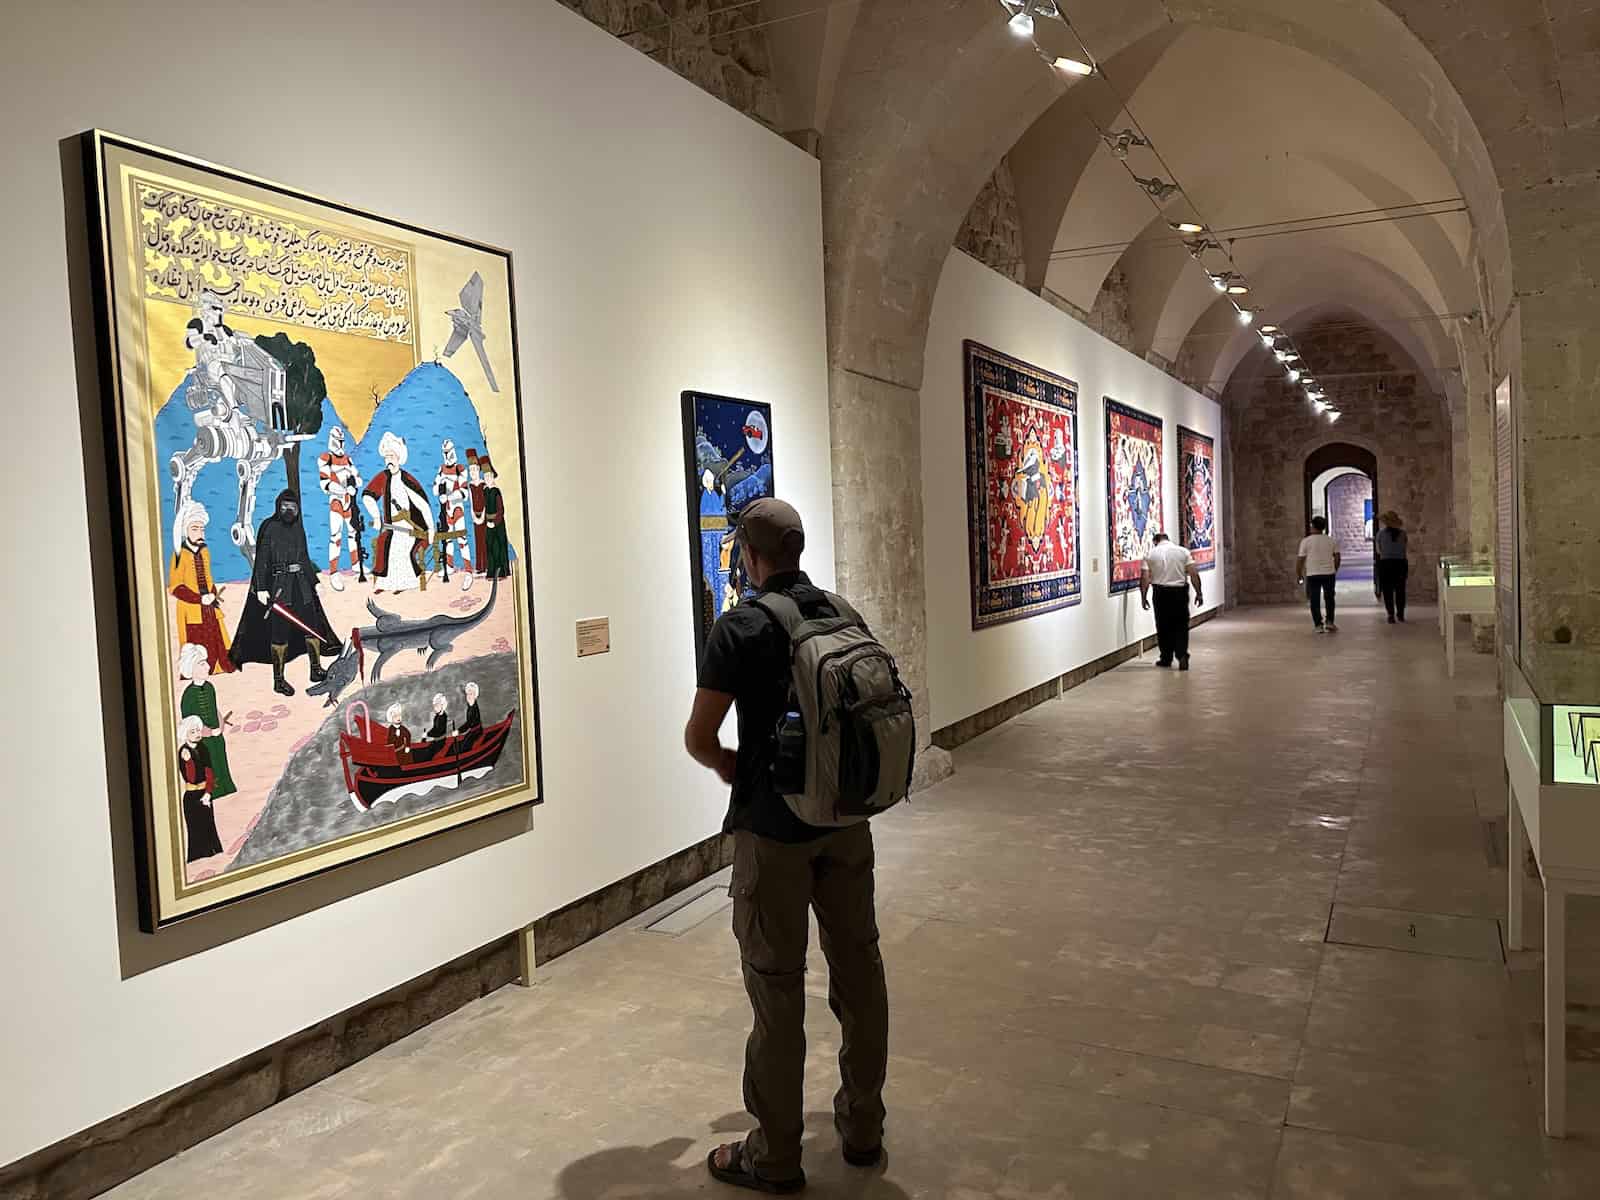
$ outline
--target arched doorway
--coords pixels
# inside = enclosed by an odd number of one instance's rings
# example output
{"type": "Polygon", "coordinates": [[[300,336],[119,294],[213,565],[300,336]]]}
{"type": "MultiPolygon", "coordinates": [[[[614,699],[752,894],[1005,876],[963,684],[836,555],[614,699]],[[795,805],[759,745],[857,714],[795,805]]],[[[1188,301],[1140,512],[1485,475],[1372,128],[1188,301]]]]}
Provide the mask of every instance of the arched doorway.
{"type": "Polygon", "coordinates": [[[1379,482],[1376,456],[1371,450],[1348,443],[1336,442],[1319,447],[1308,454],[1303,467],[1305,528],[1309,533],[1312,516],[1321,515],[1328,519],[1330,533],[1339,542],[1342,559],[1340,574],[1340,601],[1371,599],[1373,572],[1372,553],[1372,523],[1379,510],[1379,482]]]}

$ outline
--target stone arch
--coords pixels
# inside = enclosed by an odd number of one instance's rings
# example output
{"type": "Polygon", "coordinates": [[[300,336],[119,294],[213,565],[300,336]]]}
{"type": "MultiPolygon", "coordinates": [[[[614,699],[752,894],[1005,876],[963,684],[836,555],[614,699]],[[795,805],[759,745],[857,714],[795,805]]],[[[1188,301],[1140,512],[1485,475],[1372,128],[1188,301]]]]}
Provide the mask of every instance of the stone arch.
{"type": "Polygon", "coordinates": [[[1353,469],[1368,477],[1372,482],[1375,507],[1381,495],[1377,452],[1372,448],[1359,445],[1349,441],[1335,440],[1338,436],[1330,431],[1329,439],[1305,455],[1302,469],[1304,482],[1303,493],[1304,521],[1308,528],[1313,506],[1313,485],[1318,476],[1329,470],[1344,467],[1353,469]]]}

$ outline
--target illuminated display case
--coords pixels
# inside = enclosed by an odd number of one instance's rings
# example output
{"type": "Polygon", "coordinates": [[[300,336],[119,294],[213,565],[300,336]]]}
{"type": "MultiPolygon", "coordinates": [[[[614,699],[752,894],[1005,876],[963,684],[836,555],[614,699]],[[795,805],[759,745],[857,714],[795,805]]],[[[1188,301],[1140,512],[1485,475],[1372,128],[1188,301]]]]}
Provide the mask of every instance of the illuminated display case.
{"type": "Polygon", "coordinates": [[[1565,907],[1568,894],[1600,895],[1600,704],[1549,703],[1539,696],[1509,653],[1503,657],[1504,700],[1504,756],[1509,783],[1507,944],[1512,951],[1523,948],[1523,860],[1531,850],[1545,891],[1545,1101],[1547,1133],[1555,1137],[1565,1136],[1565,907]]]}
{"type": "Polygon", "coordinates": [[[1494,617],[1496,611],[1495,564],[1487,559],[1468,556],[1440,556],[1438,570],[1438,582],[1440,633],[1445,638],[1448,672],[1452,678],[1455,674],[1455,618],[1462,616],[1494,617]]]}

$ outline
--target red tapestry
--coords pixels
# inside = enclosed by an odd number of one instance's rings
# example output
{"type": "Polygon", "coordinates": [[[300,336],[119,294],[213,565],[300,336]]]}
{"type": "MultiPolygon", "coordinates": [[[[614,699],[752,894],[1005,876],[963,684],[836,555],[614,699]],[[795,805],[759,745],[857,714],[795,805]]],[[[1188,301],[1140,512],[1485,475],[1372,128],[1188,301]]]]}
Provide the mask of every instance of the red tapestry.
{"type": "Polygon", "coordinates": [[[978,628],[1076,603],[1082,592],[1077,500],[1076,385],[973,343],[967,343],[969,502],[973,575],[973,626],[978,628]]]}

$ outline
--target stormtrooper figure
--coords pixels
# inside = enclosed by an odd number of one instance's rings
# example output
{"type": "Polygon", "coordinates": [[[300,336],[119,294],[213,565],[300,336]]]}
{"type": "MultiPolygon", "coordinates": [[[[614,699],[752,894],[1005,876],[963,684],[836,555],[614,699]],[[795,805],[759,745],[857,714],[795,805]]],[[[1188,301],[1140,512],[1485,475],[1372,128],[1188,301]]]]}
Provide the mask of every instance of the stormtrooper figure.
{"type": "Polygon", "coordinates": [[[351,569],[358,567],[357,535],[353,525],[356,499],[362,484],[361,478],[346,450],[344,430],[335,425],[329,432],[327,451],[317,457],[319,486],[328,499],[329,538],[328,549],[328,572],[330,584],[335,591],[343,591],[344,585],[340,572],[342,548],[348,548],[351,569]]]}
{"type": "Polygon", "coordinates": [[[470,541],[467,535],[467,515],[470,480],[467,468],[457,461],[456,447],[452,440],[446,438],[441,445],[442,463],[433,481],[433,491],[440,504],[439,527],[442,532],[454,532],[464,535],[443,544],[442,555],[460,574],[462,591],[469,590],[473,583],[473,567],[470,541]]]}

